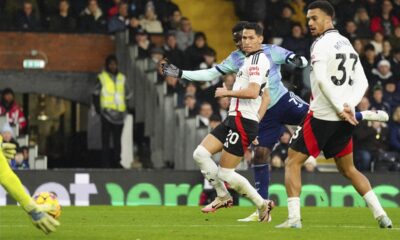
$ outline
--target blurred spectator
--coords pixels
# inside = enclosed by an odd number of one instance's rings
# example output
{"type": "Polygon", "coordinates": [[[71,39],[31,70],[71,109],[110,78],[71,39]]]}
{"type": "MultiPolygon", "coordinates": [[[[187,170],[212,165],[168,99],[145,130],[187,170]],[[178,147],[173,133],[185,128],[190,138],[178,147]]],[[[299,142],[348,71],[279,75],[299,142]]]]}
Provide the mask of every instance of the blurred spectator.
{"type": "Polygon", "coordinates": [[[206,51],[210,50],[210,47],[208,47],[206,37],[204,33],[202,32],[198,32],[195,34],[193,46],[192,45],[186,49],[185,54],[185,59],[186,69],[194,70],[198,68],[201,62],[203,62],[203,57],[206,52],[206,51]]]}
{"type": "Polygon", "coordinates": [[[2,125],[1,132],[0,132],[3,139],[3,142],[10,143],[12,143],[16,145],[18,149],[19,145],[18,142],[15,140],[14,135],[13,129],[11,127],[9,123],[6,123],[2,125]]]}
{"type": "Polygon", "coordinates": [[[294,12],[291,18],[292,21],[297,23],[300,24],[302,32],[307,32],[305,8],[306,6],[306,2],[305,4],[304,0],[292,0],[290,4],[290,5],[294,12]]]}
{"type": "Polygon", "coordinates": [[[301,25],[299,24],[293,24],[292,28],[291,29],[291,36],[286,37],[283,41],[282,46],[283,47],[290,50],[299,55],[308,57],[309,55],[310,40],[303,35],[301,25]]]}
{"type": "MultiPolygon", "coordinates": [[[[216,62],[216,53],[213,49],[209,48],[204,51],[203,58],[204,61],[200,63],[198,69],[209,69],[214,67],[217,65],[216,62]]],[[[201,86],[203,89],[208,87],[213,86],[219,83],[220,82],[220,78],[218,77],[210,81],[204,82],[201,86]]]]}
{"type": "Polygon", "coordinates": [[[356,14],[357,10],[361,5],[359,0],[342,0],[335,6],[338,23],[340,25],[342,25],[352,19],[356,14]]]}
{"type": "Polygon", "coordinates": [[[159,1],[155,1],[155,10],[159,20],[162,22],[163,26],[167,26],[166,25],[170,16],[174,14],[174,12],[178,11],[179,13],[179,6],[171,1],[172,0],[163,0],[159,1]]]}
{"type": "Polygon", "coordinates": [[[97,0],[89,0],[88,3],[87,7],[82,11],[80,15],[79,28],[81,32],[86,33],[106,33],[107,29],[107,22],[105,16],[104,16],[102,11],[99,6],[97,0]]]}
{"type": "Polygon", "coordinates": [[[150,57],[150,49],[155,46],[150,42],[148,35],[146,31],[142,29],[139,29],[136,34],[135,39],[136,44],[138,47],[138,59],[144,59],[150,57]]]}
{"type": "Polygon", "coordinates": [[[187,82],[185,90],[185,94],[189,94],[195,96],[197,95],[197,86],[195,82],[187,82]]]}
{"type": "Polygon", "coordinates": [[[180,28],[176,33],[177,45],[180,50],[185,51],[186,49],[187,48],[193,44],[194,40],[194,33],[192,30],[191,23],[188,18],[184,17],[182,19],[181,17],[180,28]]]}
{"type": "Polygon", "coordinates": [[[396,79],[399,80],[400,78],[400,48],[396,48],[398,49],[394,49],[393,54],[393,56],[391,60],[391,64],[393,71],[393,73],[396,79]]]}
{"type": "Polygon", "coordinates": [[[383,43],[384,37],[382,33],[380,32],[375,32],[373,36],[373,38],[370,42],[374,47],[376,54],[378,54],[382,52],[383,50],[383,43]]]}
{"type": "Polygon", "coordinates": [[[379,84],[377,85],[385,85],[387,81],[395,81],[393,73],[391,71],[391,66],[389,61],[384,59],[385,60],[381,60],[378,62],[377,69],[373,69],[372,73],[376,76],[374,76],[373,85],[379,84]]]}
{"type": "Polygon", "coordinates": [[[375,58],[376,60],[376,54],[374,46],[371,44],[367,44],[364,48],[364,55],[361,59],[361,62],[363,67],[370,86],[372,86],[374,76],[372,73],[372,71],[375,67],[375,62],[376,64],[375,58]]]}
{"type": "Polygon", "coordinates": [[[393,112],[392,118],[392,122],[390,122],[390,147],[398,153],[400,153],[400,106],[397,106],[393,112]]]}
{"type": "Polygon", "coordinates": [[[284,166],[284,162],[287,157],[288,153],[289,144],[291,136],[290,132],[286,130],[285,130],[282,135],[281,134],[280,140],[274,147],[271,153],[271,166],[274,168],[281,168],[284,166]]]}
{"type": "Polygon", "coordinates": [[[383,101],[388,103],[390,105],[391,109],[395,109],[396,107],[400,105],[400,95],[397,90],[397,82],[393,80],[388,80],[385,85],[384,88],[383,101]]]}
{"type": "Polygon", "coordinates": [[[120,0],[112,0],[113,4],[112,7],[109,8],[107,12],[107,18],[110,19],[114,16],[118,14],[120,12],[119,8],[120,10],[120,5],[122,1],[120,0]]]}
{"type": "Polygon", "coordinates": [[[180,27],[182,16],[181,12],[179,10],[175,10],[169,17],[167,22],[166,22],[164,26],[164,30],[166,30],[177,31],[180,27]]]}
{"type": "Polygon", "coordinates": [[[400,25],[397,25],[395,29],[393,34],[389,37],[389,42],[390,42],[393,49],[400,49],[400,25]]]}
{"type": "Polygon", "coordinates": [[[218,113],[222,120],[222,121],[225,120],[228,115],[229,108],[230,104],[230,99],[227,97],[223,97],[225,98],[218,98],[218,113]]]}
{"type": "Polygon", "coordinates": [[[378,63],[380,60],[386,60],[390,61],[392,58],[391,51],[392,53],[392,48],[390,42],[388,40],[384,40],[382,46],[382,51],[379,55],[378,53],[377,59],[378,63]]]}
{"type": "Polygon", "coordinates": [[[393,15],[396,16],[400,16],[400,0],[393,0],[393,15]]]}
{"type": "Polygon", "coordinates": [[[120,3],[118,6],[118,10],[117,14],[116,14],[109,19],[108,24],[108,32],[110,33],[114,33],[122,31],[125,31],[128,26],[129,28],[130,22],[130,20],[128,14],[128,7],[127,3],[120,3]]]}
{"type": "Polygon", "coordinates": [[[352,41],[358,37],[357,34],[357,26],[353,20],[347,20],[349,21],[345,22],[345,26],[343,34],[346,37],[351,41],[352,41]]]}
{"type": "Polygon", "coordinates": [[[221,121],[222,121],[219,115],[213,114],[209,119],[209,126],[211,129],[215,129],[220,123],[221,125],[221,121]]]}
{"type": "Polygon", "coordinates": [[[50,17],[49,26],[49,30],[53,32],[57,32],[66,33],[74,32],[76,29],[77,23],[77,19],[71,14],[70,7],[68,0],[60,0],[59,5],[59,13],[50,17]]]}
{"type": "Polygon", "coordinates": [[[381,6],[382,7],[380,15],[375,17],[371,19],[371,30],[373,33],[380,32],[384,34],[386,36],[390,36],[393,32],[394,28],[400,23],[398,17],[399,16],[392,15],[393,5],[390,0],[383,0],[381,6]]]}
{"type": "Polygon", "coordinates": [[[120,168],[121,144],[121,138],[123,126],[127,110],[127,102],[126,100],[130,98],[131,92],[126,83],[126,79],[125,75],[118,71],[118,64],[117,59],[114,55],[110,55],[106,58],[104,70],[98,75],[98,80],[94,94],[94,100],[93,101],[97,112],[101,115],[102,145],[102,167],[106,168],[111,167],[116,168],[120,168]],[[110,141],[112,138],[113,147],[110,146],[110,141]]]}
{"type": "Polygon", "coordinates": [[[360,40],[362,39],[357,38],[352,41],[352,45],[355,50],[358,54],[360,58],[363,57],[364,53],[364,46],[362,41],[360,40]]]}
{"type": "Polygon", "coordinates": [[[174,33],[168,33],[165,38],[164,44],[163,48],[165,52],[165,57],[173,64],[180,68],[180,69],[184,68],[184,54],[177,46],[177,41],[174,33]]]}
{"type": "Polygon", "coordinates": [[[195,95],[190,93],[186,93],[185,97],[184,98],[184,104],[187,110],[187,113],[188,117],[194,117],[198,114],[199,110],[196,103],[196,99],[195,95]]]}
{"type": "Polygon", "coordinates": [[[7,115],[9,122],[11,126],[15,126],[18,125],[20,133],[25,131],[25,129],[27,125],[26,119],[22,109],[19,105],[15,100],[15,98],[14,91],[10,88],[5,88],[2,92],[2,94],[0,104],[0,116],[3,115],[7,115]]]}
{"type": "Polygon", "coordinates": [[[13,170],[20,170],[29,169],[29,161],[26,159],[24,159],[24,155],[20,152],[17,152],[14,158],[10,161],[10,165],[13,170]]]}
{"type": "Polygon", "coordinates": [[[372,90],[372,98],[370,99],[371,109],[376,110],[382,110],[388,112],[386,113],[390,113],[390,105],[386,102],[383,99],[383,93],[382,86],[380,85],[375,85],[372,90]]]}
{"type": "Polygon", "coordinates": [[[379,5],[377,0],[368,0],[363,4],[367,10],[368,13],[371,18],[379,15],[380,10],[381,6],[379,5]]]}
{"type": "Polygon", "coordinates": [[[182,106],[184,98],[185,90],[184,86],[179,82],[177,78],[171,77],[170,77],[165,78],[165,79],[167,86],[167,94],[177,94],[178,102],[178,106],[182,106]]]}
{"type": "Polygon", "coordinates": [[[157,14],[156,16],[154,7],[146,7],[144,16],[139,20],[141,27],[149,33],[162,33],[163,31],[162,25],[160,21],[158,20],[157,19],[157,14]]]}
{"type": "Polygon", "coordinates": [[[165,54],[163,49],[159,47],[152,47],[150,51],[150,59],[152,60],[149,65],[149,68],[152,69],[156,69],[157,67],[158,62],[162,60],[164,58],[164,54],[165,54]]]}
{"type": "Polygon", "coordinates": [[[370,24],[370,18],[366,9],[362,7],[362,8],[357,9],[357,12],[354,18],[354,23],[355,21],[357,29],[356,32],[357,36],[360,38],[366,39],[371,37],[370,24]]]}
{"type": "Polygon", "coordinates": [[[21,11],[17,14],[16,21],[16,29],[22,31],[37,31],[41,30],[40,20],[36,17],[38,16],[33,13],[33,6],[31,2],[29,1],[24,1],[22,11],[21,11]]]}
{"type": "Polygon", "coordinates": [[[290,36],[292,26],[294,23],[292,20],[293,13],[293,9],[288,5],[285,5],[281,11],[281,14],[279,18],[275,18],[272,24],[272,32],[274,35],[274,37],[284,38],[290,36]]]}
{"type": "Polygon", "coordinates": [[[209,126],[210,122],[210,118],[213,114],[213,110],[211,104],[207,102],[203,102],[200,106],[199,115],[198,114],[199,120],[199,125],[200,127],[205,126],[209,126]]]}

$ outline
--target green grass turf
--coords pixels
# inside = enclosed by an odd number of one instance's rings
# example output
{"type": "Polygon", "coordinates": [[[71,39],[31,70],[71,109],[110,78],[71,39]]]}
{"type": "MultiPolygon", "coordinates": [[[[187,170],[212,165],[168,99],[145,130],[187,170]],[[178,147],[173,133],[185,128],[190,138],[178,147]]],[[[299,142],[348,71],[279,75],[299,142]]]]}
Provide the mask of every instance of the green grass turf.
{"type": "Polygon", "coordinates": [[[160,239],[205,240],[230,239],[243,239],[247,240],[260,239],[353,239],[385,239],[400,239],[400,208],[386,209],[394,224],[394,229],[380,229],[367,208],[320,208],[310,207],[302,209],[303,229],[275,229],[274,226],[284,221],[287,215],[287,209],[282,207],[273,209],[273,221],[269,223],[241,223],[236,221],[237,218],[245,217],[255,209],[248,207],[234,207],[230,209],[222,209],[212,214],[202,214],[199,207],[117,207],[103,206],[81,207],[64,207],[60,220],[62,224],[56,233],[46,236],[32,226],[22,209],[14,206],[0,207],[0,239],[25,239],[76,239],[80,240],[93,239],[131,239],[135,240],[160,239]]]}

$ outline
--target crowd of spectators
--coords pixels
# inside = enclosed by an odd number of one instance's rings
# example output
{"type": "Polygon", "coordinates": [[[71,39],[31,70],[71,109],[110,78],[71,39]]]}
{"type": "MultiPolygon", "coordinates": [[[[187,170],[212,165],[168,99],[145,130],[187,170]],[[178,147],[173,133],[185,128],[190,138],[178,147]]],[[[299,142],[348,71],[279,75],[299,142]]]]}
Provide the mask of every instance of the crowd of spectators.
{"type": "Polygon", "coordinates": [[[14,91],[10,88],[5,88],[0,94],[0,118],[2,118],[0,129],[0,133],[3,143],[14,143],[17,147],[17,153],[14,158],[9,162],[10,166],[14,169],[29,169],[29,148],[26,146],[20,146],[16,139],[16,134],[22,134],[25,132],[27,124],[24,113],[19,105],[15,100],[14,91]]]}

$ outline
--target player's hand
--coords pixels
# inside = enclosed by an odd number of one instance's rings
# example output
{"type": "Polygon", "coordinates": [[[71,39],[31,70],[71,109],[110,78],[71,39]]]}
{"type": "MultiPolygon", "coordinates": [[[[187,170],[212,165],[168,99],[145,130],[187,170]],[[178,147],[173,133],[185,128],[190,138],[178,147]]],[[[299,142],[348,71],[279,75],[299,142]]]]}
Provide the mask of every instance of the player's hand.
{"type": "Polygon", "coordinates": [[[11,161],[9,160],[14,159],[16,152],[16,148],[17,148],[15,144],[13,143],[7,143],[3,142],[3,139],[0,135],[0,149],[3,153],[3,154],[8,161],[11,161]]]}
{"type": "Polygon", "coordinates": [[[29,213],[31,217],[33,225],[37,227],[37,228],[41,230],[46,234],[48,234],[56,231],[56,229],[60,224],[58,221],[51,216],[45,212],[40,210],[33,210],[33,211],[29,213]]]}
{"type": "Polygon", "coordinates": [[[288,57],[288,61],[293,64],[297,67],[301,68],[305,68],[308,64],[308,63],[307,59],[303,56],[298,55],[294,54],[292,54],[288,57]]]}
{"type": "Polygon", "coordinates": [[[182,75],[182,70],[177,67],[169,62],[168,59],[163,59],[158,62],[158,64],[157,68],[159,74],[164,77],[169,77],[180,78],[182,75]]]}
{"type": "Polygon", "coordinates": [[[356,125],[359,123],[355,117],[355,115],[349,105],[345,103],[343,111],[339,113],[339,116],[344,120],[355,126],[356,125]]]}
{"type": "Polygon", "coordinates": [[[228,96],[228,92],[229,90],[227,89],[225,84],[223,84],[223,87],[220,87],[216,89],[215,96],[216,98],[221,97],[226,97],[228,96]]]}
{"type": "Polygon", "coordinates": [[[258,136],[252,141],[252,144],[256,146],[259,145],[258,136]]]}

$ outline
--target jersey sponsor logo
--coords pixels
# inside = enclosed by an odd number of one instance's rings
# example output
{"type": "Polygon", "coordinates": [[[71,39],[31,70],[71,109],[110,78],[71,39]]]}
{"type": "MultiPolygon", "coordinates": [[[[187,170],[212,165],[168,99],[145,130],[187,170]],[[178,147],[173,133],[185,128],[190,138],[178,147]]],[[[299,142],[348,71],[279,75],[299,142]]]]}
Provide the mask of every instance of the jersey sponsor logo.
{"type": "Polygon", "coordinates": [[[249,76],[260,76],[260,74],[259,67],[257,66],[252,66],[250,67],[249,68],[249,76]]]}

